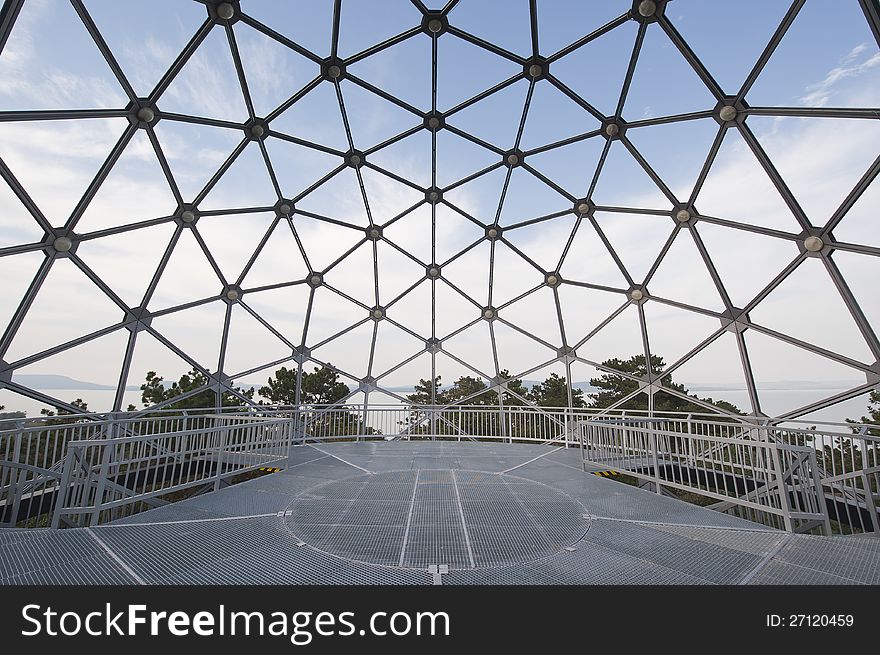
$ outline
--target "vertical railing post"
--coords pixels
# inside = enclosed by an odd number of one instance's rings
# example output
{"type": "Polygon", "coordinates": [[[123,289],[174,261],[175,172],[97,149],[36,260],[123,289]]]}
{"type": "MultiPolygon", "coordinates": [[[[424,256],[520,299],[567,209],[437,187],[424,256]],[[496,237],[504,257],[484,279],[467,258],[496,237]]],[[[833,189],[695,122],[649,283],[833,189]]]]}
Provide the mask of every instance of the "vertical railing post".
{"type": "Polygon", "coordinates": [[[498,417],[499,433],[500,440],[503,444],[507,439],[508,432],[506,428],[503,402],[501,398],[500,392],[498,396],[499,400],[499,403],[497,407],[498,417]]]}
{"type": "Polygon", "coordinates": [[[586,459],[585,444],[584,444],[586,437],[592,430],[591,420],[588,418],[586,422],[586,427],[585,434],[582,435],[579,430],[578,438],[583,470],[586,472],[586,459]]]}
{"type": "Polygon", "coordinates": [[[662,494],[659,471],[658,443],[656,431],[653,426],[652,422],[649,422],[649,428],[648,426],[650,445],[652,456],[652,463],[654,471],[655,485],[655,492],[658,494],[662,494]]]}
{"type": "Polygon", "coordinates": [[[118,433],[118,427],[117,423],[118,417],[115,413],[111,413],[109,422],[106,428],[106,443],[104,447],[97,485],[94,498],[95,507],[90,518],[90,525],[97,525],[100,519],[100,514],[104,505],[108,479],[110,474],[110,466],[116,446],[114,441],[118,433]]]}
{"type": "Polygon", "coordinates": [[[363,434],[364,438],[366,438],[367,428],[368,406],[369,402],[369,390],[364,395],[364,400],[362,413],[361,426],[363,426],[363,430],[359,429],[357,431],[358,433],[356,439],[359,442],[361,439],[361,432],[365,433],[363,434]]]}
{"type": "MultiPolygon", "coordinates": [[[[15,527],[20,506],[23,486],[21,478],[26,472],[25,468],[18,469],[13,465],[9,470],[9,481],[10,490],[7,494],[6,501],[6,507],[10,506],[10,498],[12,498],[11,513],[8,520],[11,527],[15,527]]],[[[15,435],[12,458],[12,462],[16,464],[21,464],[21,446],[23,438],[23,430],[21,427],[15,435]]]]}
{"type": "Polygon", "coordinates": [[[565,429],[564,440],[564,444],[566,448],[570,447],[568,446],[573,434],[573,431],[571,410],[570,406],[563,409],[564,421],[565,429]]]}
{"type": "Polygon", "coordinates": [[[865,502],[865,506],[870,515],[873,530],[875,534],[880,534],[880,517],[878,517],[878,509],[874,497],[874,493],[871,484],[871,480],[864,469],[873,468],[878,462],[872,462],[870,456],[873,451],[875,453],[880,452],[880,444],[877,444],[877,450],[870,448],[867,439],[859,439],[860,452],[862,453],[861,460],[861,476],[863,487],[865,502]]]}
{"type": "Polygon", "coordinates": [[[298,414],[296,410],[291,410],[289,419],[283,423],[285,434],[284,440],[288,443],[286,443],[287,456],[286,467],[289,467],[292,459],[293,449],[295,447],[298,427],[299,423],[298,414]]]}
{"type": "MultiPolygon", "coordinates": [[[[826,501],[824,495],[824,488],[819,473],[819,469],[815,450],[811,450],[809,454],[810,472],[810,476],[813,484],[816,501],[816,509],[823,515],[823,530],[825,535],[829,536],[832,534],[829,514],[826,501]]],[[[877,529],[875,522],[875,530],[877,529]]],[[[876,513],[874,515],[876,519],[876,513]]]]}
{"type": "MultiPolygon", "coordinates": [[[[874,495],[871,486],[871,482],[866,473],[863,470],[861,477],[863,484],[865,496],[865,503],[866,509],[870,514],[873,530],[875,534],[880,534],[880,517],[878,517],[878,511],[874,499],[874,495]]],[[[822,500],[824,504],[824,494],[822,500]]]]}
{"type": "Polygon", "coordinates": [[[72,470],[74,466],[74,449],[69,447],[66,452],[58,489],[55,500],[55,505],[51,524],[51,528],[56,529],[60,527],[61,516],[70,490],[72,470]]]}
{"type": "Polygon", "coordinates": [[[519,418],[516,405],[508,405],[505,412],[506,428],[509,439],[509,443],[513,443],[515,437],[520,437],[519,418]]]}
{"type": "Polygon", "coordinates": [[[23,492],[27,482],[26,477],[27,473],[27,469],[23,468],[19,469],[17,475],[14,467],[11,471],[10,482],[12,493],[13,502],[9,519],[9,523],[11,527],[15,527],[20,508],[23,492]]]}
{"type": "MultiPolygon", "coordinates": [[[[105,500],[104,496],[106,491],[107,482],[109,475],[109,470],[112,454],[115,448],[115,444],[112,438],[108,438],[104,446],[104,451],[102,455],[97,486],[94,497],[94,507],[90,519],[90,525],[94,526],[98,524],[100,516],[105,500]]],[[[107,434],[113,434],[114,430],[111,426],[107,434]]]]}
{"type": "Polygon", "coordinates": [[[214,491],[219,490],[221,486],[223,462],[223,455],[228,441],[229,425],[222,416],[218,415],[214,420],[219,424],[218,433],[218,443],[216,459],[216,468],[214,484],[214,491]]]}
{"type": "Polygon", "coordinates": [[[785,470],[782,461],[779,447],[775,440],[771,440],[769,436],[769,431],[764,427],[758,429],[759,438],[769,450],[771,467],[772,467],[778,494],[781,512],[782,512],[785,529],[790,532],[794,531],[793,521],[791,515],[791,506],[790,499],[784,474],[785,470]]]}
{"type": "Polygon", "coordinates": [[[657,434],[654,421],[654,396],[653,389],[649,389],[648,394],[648,416],[647,420],[648,426],[648,431],[650,438],[650,445],[652,454],[656,490],[654,491],[658,494],[662,494],[662,490],[660,480],[659,459],[657,434]]]}

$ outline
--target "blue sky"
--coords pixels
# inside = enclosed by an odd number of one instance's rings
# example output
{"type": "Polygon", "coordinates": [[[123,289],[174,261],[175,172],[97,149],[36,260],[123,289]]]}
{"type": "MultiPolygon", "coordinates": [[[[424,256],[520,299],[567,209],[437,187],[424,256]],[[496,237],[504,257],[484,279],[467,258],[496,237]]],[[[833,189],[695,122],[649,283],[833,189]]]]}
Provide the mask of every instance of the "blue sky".
{"type": "MultiPolygon", "coordinates": [[[[431,333],[431,282],[418,282],[432,258],[465,296],[439,281],[435,286],[436,338],[450,335],[436,368],[448,380],[463,374],[495,375],[496,366],[537,378],[565,368],[551,361],[563,340],[552,290],[545,287],[503,308],[499,315],[537,340],[496,321],[497,363],[485,321],[454,334],[488,304],[502,306],[541,284],[544,276],[513,248],[547,271],[556,270],[576,222],[571,199],[585,197],[606,141],[597,136],[527,156],[527,163],[566,193],[560,193],[523,168],[514,169],[499,213],[506,166],[446,192],[432,232],[431,207],[423,203],[388,226],[376,249],[367,241],[325,275],[326,282],[356,303],[323,288],[316,291],[306,341],[321,361],[330,361],[354,377],[375,376],[418,353],[431,333]],[[509,227],[554,213],[560,216],[505,232],[506,244],[480,243],[452,261],[446,260],[485,236],[480,223],[509,227]],[[382,321],[372,350],[372,321],[328,342],[328,338],[363,320],[377,302],[400,327],[382,321]]],[[[246,289],[296,280],[326,267],[362,240],[370,219],[381,226],[422,201],[425,194],[373,169],[361,169],[369,216],[354,169],[345,169],[297,203],[293,231],[270,210],[278,198],[257,143],[251,143],[199,204],[199,211],[217,211],[182,233],[148,307],[153,312],[218,295],[226,282],[235,282],[261,240],[266,244],[241,284],[246,289]],[[222,281],[202,251],[200,240],[213,253],[222,281]],[[236,213],[241,207],[265,207],[268,211],[236,213]]],[[[558,292],[569,345],[579,343],[627,301],[621,292],[643,279],[676,229],[670,202],[619,141],[611,146],[591,199],[598,205],[629,208],[628,212],[597,212],[594,220],[621,260],[624,274],[589,221],[581,221],[560,269],[564,278],[618,291],[564,285],[558,292]]],[[[878,107],[880,101],[880,54],[857,3],[809,0],[745,98],[752,107],[878,107]]],[[[124,107],[128,100],[70,4],[59,0],[28,0],[0,58],[0,111],[124,107]]],[[[334,84],[324,81],[270,123],[271,130],[327,147],[330,153],[271,136],[264,142],[284,198],[296,197],[343,162],[337,154],[349,149],[343,120],[348,120],[355,148],[364,152],[423,120],[346,79],[338,85],[347,111],[342,118],[334,84]]],[[[750,116],[747,122],[813,225],[821,228],[880,151],[880,126],[869,120],[750,116]]],[[[120,118],[0,123],[0,155],[54,227],[63,225],[128,122],[120,118]]],[[[138,3],[86,0],[84,4],[137,95],[146,96],[206,18],[204,5],[176,0],[138,3]]],[[[548,81],[521,80],[449,117],[448,123],[501,150],[530,150],[596,130],[602,124],[548,81]],[[515,142],[527,97],[530,103],[521,140],[515,142]]],[[[700,0],[673,0],[665,13],[726,93],[735,95],[790,4],[782,1],[740,2],[734,12],[700,0]]],[[[647,287],[654,295],[707,310],[703,314],[649,301],[645,306],[651,350],[673,363],[716,330],[723,303],[687,230],[679,230],[647,287]]],[[[810,259],[751,312],[752,321],[867,365],[874,359],[819,260],[810,259]]],[[[4,359],[11,363],[120,321],[123,312],[69,261],[57,261],[4,359]]],[[[801,228],[736,130],[729,130],[694,206],[706,216],[798,234],[801,228]]],[[[272,327],[271,331],[240,306],[234,306],[223,370],[252,382],[272,372],[255,368],[285,358],[300,340],[310,292],[301,285],[246,294],[246,304],[272,327]]],[[[177,207],[145,131],[138,130],[77,224],[78,235],[172,215],[177,207]]],[[[659,25],[650,25],[621,116],[628,122],[712,109],[716,101],[659,25]]],[[[160,110],[242,124],[248,116],[223,26],[215,26],[157,103],[160,110]]],[[[703,222],[697,228],[735,306],[744,306],[799,253],[796,242],[703,222]]],[[[138,304],[176,228],[173,221],[80,243],[78,255],[131,308],[138,304]]],[[[500,161],[500,156],[447,130],[437,132],[436,181],[432,179],[432,134],[422,129],[366,159],[420,187],[446,186],[500,161]]],[[[631,20],[552,63],[550,73],[605,115],[614,114],[639,24],[631,20]]],[[[719,127],[709,118],[628,129],[626,136],[679,200],[687,200],[719,127]]],[[[265,116],[317,77],[318,64],[239,21],[233,28],[257,116],[265,116]]],[[[153,129],[186,202],[191,202],[243,138],[240,130],[162,119],[153,129]]],[[[450,34],[437,38],[437,108],[446,111],[523,70],[518,64],[450,34]]],[[[422,33],[350,66],[351,73],[422,111],[430,111],[432,38],[422,33]]],[[[522,57],[531,53],[528,1],[461,1],[449,15],[449,24],[522,57]]],[[[322,58],[331,52],[332,2],[241,0],[242,11],[322,58]]],[[[342,2],[339,55],[346,58],[419,24],[422,15],[409,1],[342,2]]],[[[759,383],[790,379],[859,380],[863,372],[752,331],[746,335],[759,383]]],[[[628,10],[630,1],[538,2],[538,51],[547,58],[628,10]]],[[[205,368],[216,371],[226,303],[219,299],[155,319],[153,327],[205,368]]],[[[128,334],[124,329],[20,369],[22,373],[55,372],[102,382],[116,382],[128,334]]],[[[636,306],[629,306],[577,350],[590,362],[643,351],[636,306]]],[[[743,383],[736,346],[727,334],[676,373],[686,381],[743,383]]],[[[880,325],[880,311],[868,281],[880,272],[876,255],[838,251],[834,256],[869,321],[880,325]]],[[[39,241],[44,233],[5,184],[0,187],[0,248],[39,241]]],[[[875,221],[880,195],[876,181],[834,231],[836,240],[879,247],[875,221]]],[[[171,378],[190,366],[145,332],[139,338],[127,384],[137,384],[151,367],[171,378]]],[[[39,251],[0,258],[8,299],[0,311],[4,326],[44,256],[39,251]]],[[[426,352],[382,379],[391,388],[430,376],[430,356],[426,352]]],[[[571,371],[577,381],[596,375],[593,367],[579,361],[571,371]]]]}

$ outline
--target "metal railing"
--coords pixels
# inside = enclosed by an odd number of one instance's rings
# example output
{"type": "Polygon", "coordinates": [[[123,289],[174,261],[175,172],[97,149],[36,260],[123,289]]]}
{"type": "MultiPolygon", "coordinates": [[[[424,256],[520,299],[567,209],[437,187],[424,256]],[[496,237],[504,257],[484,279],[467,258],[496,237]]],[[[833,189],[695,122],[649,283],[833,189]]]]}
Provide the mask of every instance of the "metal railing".
{"type": "Polygon", "coordinates": [[[699,414],[654,413],[520,406],[419,406],[402,404],[235,408],[80,415],[0,422],[0,526],[42,526],[93,525],[173,501],[189,494],[215,489],[240,475],[268,466],[285,467],[289,449],[303,443],[346,440],[467,440],[541,443],[580,447],[584,463],[624,473],[643,486],[768,525],[794,531],[846,532],[880,532],[877,509],[880,504],[880,442],[875,426],[786,422],[784,426],[767,419],[699,414]]]}
{"type": "MultiPolygon", "coordinates": [[[[50,520],[47,515],[53,511],[71,452],[82,453],[88,444],[95,445],[127,439],[129,443],[139,443],[145,457],[144,463],[150,462],[145,453],[149,451],[155,463],[159,457],[175,450],[161,440],[170,435],[192,435],[211,432],[217,428],[218,416],[207,411],[189,413],[165,413],[159,416],[131,416],[108,419],[94,415],[84,415],[57,417],[27,421],[5,422],[0,431],[0,526],[45,526],[50,520]]],[[[223,417],[223,421],[229,421],[231,417],[223,417]]]]}
{"type": "Polygon", "coordinates": [[[94,525],[168,502],[170,495],[201,487],[219,489],[224,480],[286,460],[293,440],[292,430],[295,424],[288,418],[258,420],[230,415],[201,415],[197,426],[186,430],[146,435],[123,436],[69,441],[52,520],[52,527],[94,525]]]}
{"type": "Polygon", "coordinates": [[[828,507],[830,521],[840,526],[848,526],[858,531],[880,533],[880,437],[868,433],[868,426],[863,425],[848,433],[792,428],[767,427],[767,439],[789,448],[804,447],[816,455],[816,464],[821,484],[821,494],[828,507]]]}
{"type": "Polygon", "coordinates": [[[880,518],[878,514],[880,479],[880,437],[859,433],[799,428],[784,428],[758,423],[736,423],[689,419],[645,418],[594,417],[578,422],[579,439],[584,467],[596,465],[624,473],[649,484],[658,493],[671,490],[676,496],[697,497],[705,506],[788,531],[833,533],[880,532],[880,518]]]}

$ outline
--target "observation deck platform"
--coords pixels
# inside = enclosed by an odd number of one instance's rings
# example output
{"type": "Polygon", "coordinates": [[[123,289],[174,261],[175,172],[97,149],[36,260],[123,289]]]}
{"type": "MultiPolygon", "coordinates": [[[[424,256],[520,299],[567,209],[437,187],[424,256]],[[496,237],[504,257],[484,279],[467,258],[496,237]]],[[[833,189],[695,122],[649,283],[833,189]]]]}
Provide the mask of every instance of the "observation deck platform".
{"type": "Polygon", "coordinates": [[[372,441],[297,446],[287,469],[94,528],[0,530],[0,583],[5,584],[737,584],[880,584],[880,538],[872,536],[811,536],[783,532],[582,471],[580,451],[553,446],[491,443],[372,441]]]}

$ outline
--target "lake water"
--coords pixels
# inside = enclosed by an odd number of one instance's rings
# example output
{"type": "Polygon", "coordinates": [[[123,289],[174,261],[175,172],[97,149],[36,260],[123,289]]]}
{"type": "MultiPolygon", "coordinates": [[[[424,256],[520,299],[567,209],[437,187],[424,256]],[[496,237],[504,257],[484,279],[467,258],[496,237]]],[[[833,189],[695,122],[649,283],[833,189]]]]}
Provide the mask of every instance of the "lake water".
{"type": "MultiPolygon", "coordinates": [[[[86,402],[90,411],[106,411],[112,408],[115,395],[115,390],[51,389],[38,389],[38,391],[67,402],[79,398],[86,402]]],[[[15,411],[25,411],[28,417],[36,417],[40,416],[40,410],[47,407],[44,403],[11,393],[5,392],[0,401],[5,407],[4,412],[15,411]]],[[[123,409],[130,403],[140,408],[142,404],[140,390],[126,391],[123,397],[123,409]]]]}
{"type": "MultiPolygon", "coordinates": [[[[768,415],[777,415],[812,402],[819,397],[826,397],[839,393],[842,389],[808,390],[775,389],[761,391],[763,410],[768,415]]],[[[53,389],[42,391],[47,394],[69,402],[76,398],[82,398],[92,411],[107,411],[112,405],[115,393],[111,390],[75,390],[53,389]]],[[[858,418],[865,414],[867,409],[867,396],[862,396],[811,414],[808,418],[831,422],[841,422],[848,418],[858,418]]],[[[0,397],[0,404],[6,404],[6,411],[22,410],[30,417],[39,416],[41,408],[46,407],[42,403],[7,392],[0,397]]],[[[741,408],[749,407],[747,391],[743,390],[701,391],[693,391],[700,396],[726,400],[741,408]]],[[[123,407],[131,403],[141,408],[140,390],[125,392],[123,407]]]]}
{"type": "MultiPolygon", "coordinates": [[[[825,398],[839,393],[845,389],[813,389],[807,390],[773,389],[759,391],[763,412],[770,416],[775,416],[816,401],[819,398],[825,398]]],[[[868,396],[861,396],[810,414],[807,418],[819,421],[834,422],[844,422],[847,418],[856,419],[867,414],[868,396]]],[[[715,391],[695,391],[701,397],[710,397],[716,400],[725,400],[741,408],[750,407],[747,390],[733,390],[715,391]]]]}

